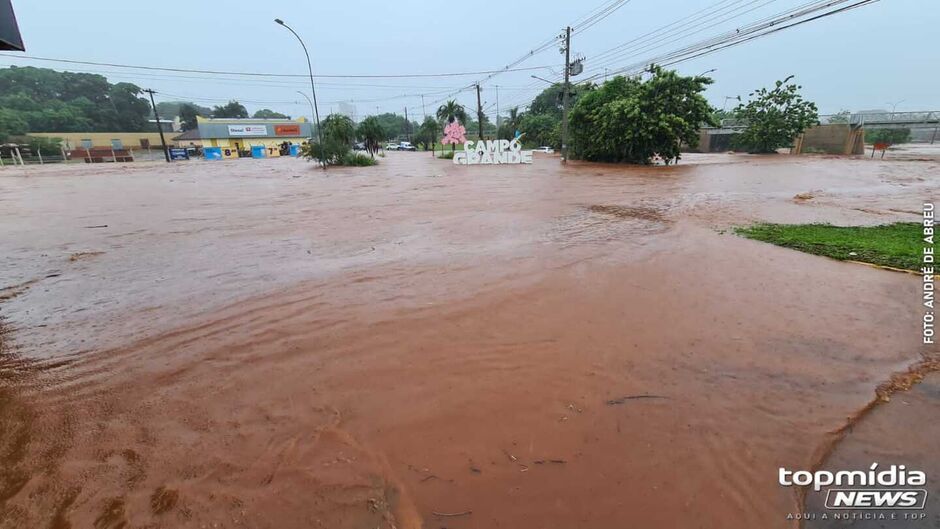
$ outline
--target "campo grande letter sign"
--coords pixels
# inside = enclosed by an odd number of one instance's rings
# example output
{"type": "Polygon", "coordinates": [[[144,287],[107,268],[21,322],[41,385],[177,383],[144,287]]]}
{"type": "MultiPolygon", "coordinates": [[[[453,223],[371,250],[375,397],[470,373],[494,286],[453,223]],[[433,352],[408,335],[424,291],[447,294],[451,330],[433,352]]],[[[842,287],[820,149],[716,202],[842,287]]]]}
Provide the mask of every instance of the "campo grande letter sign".
{"type": "Polygon", "coordinates": [[[533,151],[522,151],[520,142],[521,135],[511,141],[503,139],[497,140],[464,141],[464,152],[456,152],[453,159],[454,164],[463,165],[514,164],[532,164],[533,151]]]}

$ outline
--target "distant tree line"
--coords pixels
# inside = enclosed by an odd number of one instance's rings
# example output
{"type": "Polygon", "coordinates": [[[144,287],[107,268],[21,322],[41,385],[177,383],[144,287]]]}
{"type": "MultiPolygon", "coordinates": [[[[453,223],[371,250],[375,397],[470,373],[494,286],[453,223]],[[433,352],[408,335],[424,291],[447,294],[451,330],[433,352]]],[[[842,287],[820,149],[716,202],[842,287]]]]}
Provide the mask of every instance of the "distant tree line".
{"type": "Polygon", "coordinates": [[[63,72],[42,68],[13,66],[0,71],[0,141],[10,136],[21,135],[31,132],[94,132],[98,131],[133,132],[155,130],[148,122],[151,111],[149,102],[143,95],[141,88],[131,83],[109,83],[105,77],[97,74],[63,72]]]}

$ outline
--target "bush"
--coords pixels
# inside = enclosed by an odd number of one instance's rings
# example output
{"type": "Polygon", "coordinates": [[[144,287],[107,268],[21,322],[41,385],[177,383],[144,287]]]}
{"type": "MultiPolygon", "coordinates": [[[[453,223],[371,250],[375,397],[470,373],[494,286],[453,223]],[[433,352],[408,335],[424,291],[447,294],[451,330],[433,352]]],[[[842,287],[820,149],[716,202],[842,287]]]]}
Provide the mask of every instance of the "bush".
{"type": "Polygon", "coordinates": [[[865,129],[865,142],[870,144],[879,143],[887,143],[893,145],[905,143],[910,140],[911,133],[910,129],[905,128],[903,129],[865,129]]]}
{"type": "Polygon", "coordinates": [[[347,152],[340,160],[337,165],[359,167],[374,166],[378,164],[376,160],[370,156],[361,153],[353,152],[347,152]]]}
{"type": "Polygon", "coordinates": [[[455,152],[445,152],[437,157],[440,159],[447,159],[452,160],[454,157],[455,152]]]}

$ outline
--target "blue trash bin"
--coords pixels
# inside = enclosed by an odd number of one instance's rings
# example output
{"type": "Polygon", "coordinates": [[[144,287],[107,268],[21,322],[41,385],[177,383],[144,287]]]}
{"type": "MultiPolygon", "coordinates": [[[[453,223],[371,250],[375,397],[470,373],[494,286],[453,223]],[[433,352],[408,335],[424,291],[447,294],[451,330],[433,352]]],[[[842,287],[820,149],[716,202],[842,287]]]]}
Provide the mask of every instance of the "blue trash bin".
{"type": "Polygon", "coordinates": [[[223,159],[221,147],[203,147],[203,153],[205,160],[221,160],[223,159]]]}
{"type": "Polygon", "coordinates": [[[251,148],[251,154],[252,158],[266,158],[266,147],[263,145],[256,146],[252,145],[251,148]]]}
{"type": "Polygon", "coordinates": [[[295,157],[301,156],[300,155],[300,145],[292,144],[294,145],[290,145],[290,156],[295,157]]]}

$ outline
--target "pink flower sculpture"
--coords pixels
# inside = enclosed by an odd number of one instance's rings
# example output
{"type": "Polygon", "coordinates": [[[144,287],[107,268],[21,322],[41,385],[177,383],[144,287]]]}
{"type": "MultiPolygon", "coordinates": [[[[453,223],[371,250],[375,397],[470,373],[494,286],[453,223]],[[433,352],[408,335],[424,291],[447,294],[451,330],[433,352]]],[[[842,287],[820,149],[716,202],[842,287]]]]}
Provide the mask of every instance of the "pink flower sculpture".
{"type": "Polygon", "coordinates": [[[460,144],[466,142],[466,132],[465,127],[455,120],[447,125],[444,130],[444,137],[441,143],[444,144],[460,144]]]}

